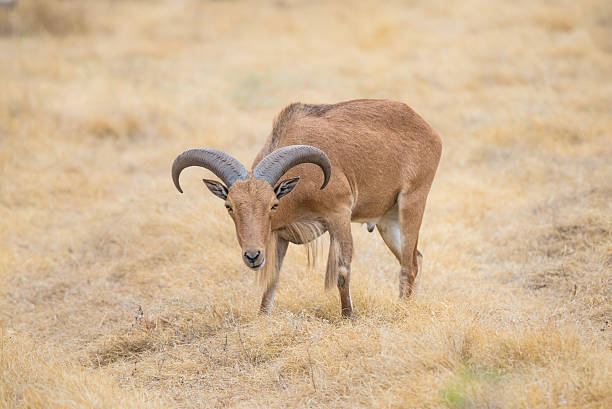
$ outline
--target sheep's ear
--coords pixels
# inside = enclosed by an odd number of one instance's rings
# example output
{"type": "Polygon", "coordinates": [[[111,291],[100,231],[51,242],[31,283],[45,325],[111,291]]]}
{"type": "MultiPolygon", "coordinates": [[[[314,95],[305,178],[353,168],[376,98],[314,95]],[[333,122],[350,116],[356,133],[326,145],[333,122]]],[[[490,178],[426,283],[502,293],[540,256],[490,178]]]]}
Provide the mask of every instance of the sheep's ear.
{"type": "Polygon", "coordinates": [[[295,178],[288,179],[283,181],[278,184],[274,190],[277,199],[279,199],[289,194],[294,189],[298,182],[300,178],[299,177],[295,177],[295,178]]]}
{"type": "Polygon", "coordinates": [[[209,190],[216,196],[224,200],[228,199],[227,198],[228,192],[228,188],[221,183],[218,182],[213,180],[203,179],[203,181],[209,190]]]}

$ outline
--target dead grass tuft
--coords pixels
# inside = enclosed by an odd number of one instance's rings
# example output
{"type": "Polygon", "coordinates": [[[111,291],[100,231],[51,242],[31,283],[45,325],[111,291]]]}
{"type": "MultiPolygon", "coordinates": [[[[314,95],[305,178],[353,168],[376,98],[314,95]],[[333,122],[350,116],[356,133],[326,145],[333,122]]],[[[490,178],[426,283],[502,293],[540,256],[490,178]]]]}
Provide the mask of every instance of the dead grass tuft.
{"type": "Polygon", "coordinates": [[[151,341],[151,337],[148,332],[138,331],[138,333],[132,334],[129,336],[123,336],[113,340],[110,344],[95,352],[91,359],[97,367],[105,366],[120,360],[129,362],[134,361],[137,356],[146,351],[154,350],[155,346],[151,341]]]}

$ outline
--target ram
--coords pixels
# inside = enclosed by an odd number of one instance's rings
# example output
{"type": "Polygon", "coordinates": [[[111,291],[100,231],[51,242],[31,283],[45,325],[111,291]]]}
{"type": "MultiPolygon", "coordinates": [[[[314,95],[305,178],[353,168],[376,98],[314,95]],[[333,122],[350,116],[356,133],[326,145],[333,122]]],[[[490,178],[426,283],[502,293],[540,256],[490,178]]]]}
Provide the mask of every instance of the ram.
{"type": "Polygon", "coordinates": [[[179,155],[171,166],[174,185],[182,193],[179,181],[180,172],[188,166],[201,166],[213,172],[223,183],[205,179],[204,183],[212,193],[225,201],[225,206],[234,222],[243,260],[250,269],[259,269],[265,288],[260,309],[264,314],[271,310],[282,264],[289,242],[299,244],[310,243],[325,232],[329,232],[330,244],[325,281],[326,289],[335,285],[339,288],[342,316],[347,317],[354,315],[350,292],[351,264],[353,249],[351,222],[366,223],[370,232],[376,227],[383,240],[400,263],[399,284],[400,298],[409,298],[420,269],[422,256],[417,249],[419,232],[426,201],[439,161],[442,147],[440,137],[421,117],[405,104],[387,100],[353,100],[335,104],[315,105],[295,103],[284,108],[274,121],[272,131],[249,171],[236,159],[221,151],[208,148],[190,149],[179,155]]]}

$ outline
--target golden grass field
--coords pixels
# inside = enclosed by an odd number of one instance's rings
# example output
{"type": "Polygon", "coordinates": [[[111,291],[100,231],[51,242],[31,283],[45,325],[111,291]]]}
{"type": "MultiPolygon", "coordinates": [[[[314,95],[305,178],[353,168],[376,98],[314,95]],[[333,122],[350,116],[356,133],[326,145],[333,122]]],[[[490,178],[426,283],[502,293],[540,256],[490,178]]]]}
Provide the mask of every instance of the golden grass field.
{"type": "Polygon", "coordinates": [[[119,1],[21,0],[14,9],[0,9],[0,408],[198,408],[202,407],[437,408],[612,408],[612,7],[609,1],[357,1],[119,1]],[[233,225],[221,201],[208,192],[199,180],[211,173],[191,168],[181,178],[185,194],[176,193],[169,170],[175,155],[190,147],[220,147],[249,165],[267,136],[275,114],[289,102],[331,103],[354,98],[390,98],[408,103],[441,134],[445,148],[428,203],[419,241],[424,260],[419,289],[409,303],[398,302],[398,264],[377,233],[368,234],[364,225],[354,225],[355,249],[352,284],[356,318],[342,321],[337,291],[323,291],[326,239],[322,239],[320,264],[308,270],[305,249],[290,246],[272,315],[257,315],[261,290],[241,260],[233,225]]]}

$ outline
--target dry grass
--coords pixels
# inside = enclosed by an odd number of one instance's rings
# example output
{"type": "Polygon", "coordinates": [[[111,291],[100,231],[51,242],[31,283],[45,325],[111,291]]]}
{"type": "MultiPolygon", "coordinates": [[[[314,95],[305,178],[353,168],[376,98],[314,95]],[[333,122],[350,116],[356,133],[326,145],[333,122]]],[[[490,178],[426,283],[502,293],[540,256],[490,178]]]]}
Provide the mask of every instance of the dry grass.
{"type": "Polygon", "coordinates": [[[3,329],[0,357],[0,407],[235,407],[612,408],[612,186],[612,56],[609,2],[441,2],[312,2],[96,1],[88,2],[23,0],[15,10],[0,10],[2,63],[0,67],[0,232],[0,325],[3,329]],[[336,292],[323,292],[323,265],[308,270],[304,250],[290,246],[272,316],[256,316],[260,294],[253,275],[241,263],[232,225],[221,203],[201,187],[202,170],[188,169],[182,179],[186,194],[177,195],[168,172],[174,155],[191,146],[209,146],[226,149],[248,164],[264,141],[275,113],[290,101],[331,102],[358,97],[383,97],[406,101],[443,135],[445,149],[426,213],[420,240],[425,265],[417,295],[407,305],[396,302],[398,264],[377,235],[356,224],[353,286],[356,319],[342,321],[336,292]]]}
{"type": "Polygon", "coordinates": [[[86,4],[77,0],[16,0],[12,3],[8,0],[4,0],[1,4],[10,4],[10,7],[0,7],[0,35],[27,36],[40,34],[65,35],[85,32],[89,26],[86,13],[86,4]]]}
{"type": "Polygon", "coordinates": [[[45,347],[38,346],[30,340],[19,335],[1,332],[0,337],[0,401],[3,408],[37,408],[60,409],[99,408],[138,408],[146,406],[152,408],[165,408],[169,404],[159,399],[159,394],[140,390],[120,390],[113,379],[85,368],[77,364],[68,362],[45,347]]]}

